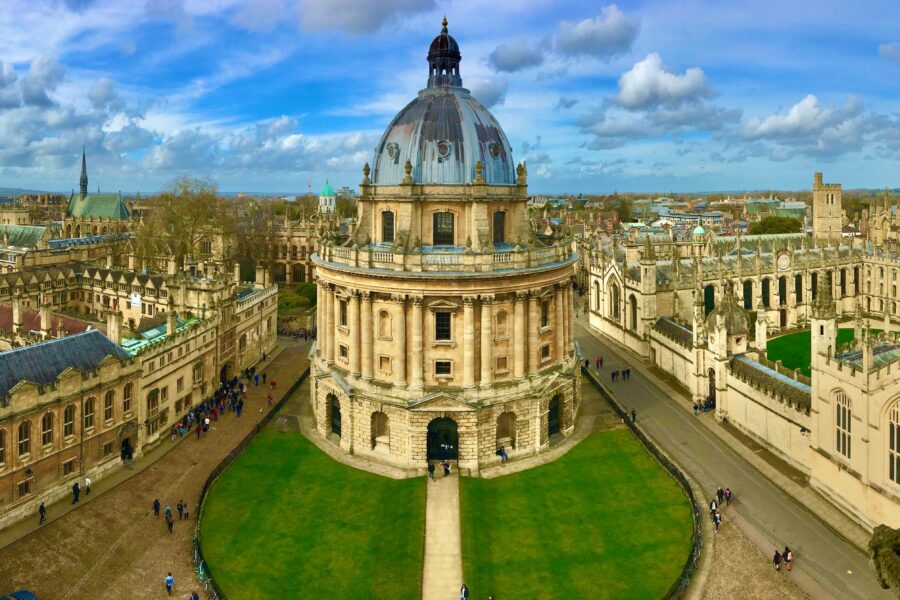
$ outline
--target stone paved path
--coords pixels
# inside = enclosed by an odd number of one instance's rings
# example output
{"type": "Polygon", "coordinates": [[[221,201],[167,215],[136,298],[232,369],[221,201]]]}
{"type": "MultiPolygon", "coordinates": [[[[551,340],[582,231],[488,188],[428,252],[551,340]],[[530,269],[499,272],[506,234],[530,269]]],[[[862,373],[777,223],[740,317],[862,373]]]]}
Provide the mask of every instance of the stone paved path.
{"type": "Polygon", "coordinates": [[[814,598],[866,599],[871,600],[895,597],[879,587],[867,564],[867,557],[853,545],[824,525],[803,503],[773,484],[760,469],[765,465],[747,459],[737,438],[720,437],[703,418],[694,417],[687,402],[682,400],[681,395],[645,368],[638,358],[590,332],[583,318],[576,323],[576,337],[586,357],[605,356],[604,377],[611,370],[632,367],[632,379],[608,386],[624,405],[637,407],[639,422],[645,431],[711,494],[719,485],[731,487],[735,492],[736,503],[732,508],[742,524],[742,531],[763,553],[768,554],[777,546],[790,545],[797,558],[793,577],[804,591],[814,598]]]}
{"type": "MultiPolygon", "coordinates": [[[[98,487],[91,499],[61,517],[0,550],[0,593],[24,587],[34,592],[41,600],[70,599],[149,599],[165,597],[164,576],[171,570],[176,580],[173,597],[186,598],[192,589],[199,589],[193,569],[191,540],[196,518],[195,506],[200,489],[209,473],[259,421],[266,411],[267,388],[250,386],[241,418],[228,413],[214,424],[206,439],[186,438],[132,477],[105,491],[98,487]],[[174,508],[179,499],[189,502],[194,510],[189,521],[175,520],[174,535],[166,534],[164,521],[153,516],[150,505],[155,497],[174,508]]],[[[287,347],[264,368],[278,382],[276,401],[306,368],[308,345],[290,340],[281,340],[287,347]]]]}
{"type": "Polygon", "coordinates": [[[443,477],[438,465],[435,482],[427,478],[426,523],[425,547],[422,600],[451,600],[458,597],[463,580],[462,575],[459,478],[455,468],[449,477],[443,477]]]}

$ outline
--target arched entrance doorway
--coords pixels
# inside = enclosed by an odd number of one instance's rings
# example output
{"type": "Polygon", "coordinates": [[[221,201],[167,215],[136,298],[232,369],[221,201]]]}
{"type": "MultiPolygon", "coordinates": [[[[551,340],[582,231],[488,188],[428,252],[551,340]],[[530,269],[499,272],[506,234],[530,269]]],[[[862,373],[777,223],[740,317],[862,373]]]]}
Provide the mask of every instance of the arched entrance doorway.
{"type": "Polygon", "coordinates": [[[560,397],[557,395],[550,400],[548,407],[548,436],[552,436],[552,435],[561,433],[560,422],[560,397]]]}
{"type": "Polygon", "coordinates": [[[221,367],[220,372],[220,382],[224,384],[230,380],[232,376],[231,367],[231,363],[227,362],[221,367]]]}
{"type": "Polygon", "coordinates": [[[339,401],[337,397],[330,394],[328,398],[331,418],[330,419],[330,424],[331,432],[341,437],[341,428],[342,424],[341,409],[339,401]]]}
{"type": "Polygon", "coordinates": [[[427,437],[427,458],[430,460],[454,460],[458,459],[458,451],[459,441],[457,425],[454,420],[447,418],[435,418],[428,424],[427,437]]]}

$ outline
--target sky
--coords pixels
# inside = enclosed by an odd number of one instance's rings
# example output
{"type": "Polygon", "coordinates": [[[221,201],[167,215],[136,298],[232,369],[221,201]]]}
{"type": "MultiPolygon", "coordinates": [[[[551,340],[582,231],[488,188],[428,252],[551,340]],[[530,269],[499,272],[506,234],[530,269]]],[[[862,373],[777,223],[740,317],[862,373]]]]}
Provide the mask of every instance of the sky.
{"type": "Polygon", "coordinates": [[[316,194],[327,178],[334,187],[357,185],[385,127],[427,82],[426,52],[445,14],[461,50],[463,85],[495,114],[509,138],[516,161],[526,160],[532,193],[684,192],[810,188],[815,170],[848,188],[900,187],[900,8],[897,1],[673,1],[604,3],[560,0],[3,0],[0,7],[0,186],[65,191],[78,187],[82,146],[87,151],[91,190],[155,193],[180,174],[211,178],[223,192],[316,194]]]}

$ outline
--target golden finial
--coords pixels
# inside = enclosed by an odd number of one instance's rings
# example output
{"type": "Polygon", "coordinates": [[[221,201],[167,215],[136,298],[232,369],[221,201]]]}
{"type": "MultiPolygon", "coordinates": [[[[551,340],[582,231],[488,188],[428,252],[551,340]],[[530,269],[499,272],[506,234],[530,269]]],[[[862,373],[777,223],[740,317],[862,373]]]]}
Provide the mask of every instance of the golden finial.
{"type": "Polygon", "coordinates": [[[446,33],[449,31],[447,30],[448,22],[445,14],[442,20],[442,33],[446,33]]]}

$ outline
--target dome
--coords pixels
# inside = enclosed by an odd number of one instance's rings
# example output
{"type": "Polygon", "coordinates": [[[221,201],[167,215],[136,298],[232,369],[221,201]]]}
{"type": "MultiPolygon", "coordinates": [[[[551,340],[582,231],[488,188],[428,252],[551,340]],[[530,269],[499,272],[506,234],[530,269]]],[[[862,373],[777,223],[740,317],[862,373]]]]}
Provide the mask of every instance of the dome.
{"type": "Polygon", "coordinates": [[[327,179],[319,195],[325,197],[330,196],[336,196],[334,189],[330,185],[327,179]]]}
{"type": "Polygon", "coordinates": [[[493,115],[464,88],[459,73],[459,52],[457,43],[447,32],[445,18],[443,30],[432,43],[428,54],[429,70],[428,84],[390,123],[375,150],[373,185],[398,185],[405,179],[405,165],[408,160],[412,167],[411,177],[415,183],[460,185],[472,183],[475,177],[475,167],[479,160],[483,166],[483,178],[487,184],[512,185],[516,183],[516,174],[510,145],[500,125],[493,115]]]}
{"type": "Polygon", "coordinates": [[[705,230],[702,226],[698,224],[693,230],[692,235],[705,235],[705,230]]]}
{"type": "Polygon", "coordinates": [[[749,320],[746,311],[738,305],[730,289],[730,283],[726,288],[725,297],[722,302],[711,311],[707,317],[706,322],[706,327],[708,331],[713,331],[717,328],[718,316],[723,314],[725,327],[729,335],[737,335],[749,333],[749,320]]]}

